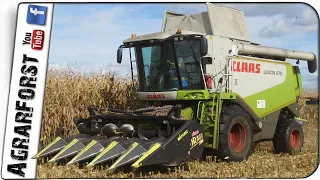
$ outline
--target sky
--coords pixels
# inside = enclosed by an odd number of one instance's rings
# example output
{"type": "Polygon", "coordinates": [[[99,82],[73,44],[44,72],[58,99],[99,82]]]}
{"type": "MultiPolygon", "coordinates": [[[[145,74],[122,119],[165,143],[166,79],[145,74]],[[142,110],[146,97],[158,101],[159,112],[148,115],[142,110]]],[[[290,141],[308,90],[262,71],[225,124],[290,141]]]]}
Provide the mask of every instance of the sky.
{"type": "MultiPolygon", "coordinates": [[[[55,4],[54,12],[49,57],[49,68],[72,68],[83,71],[89,72],[100,71],[98,72],[116,71],[122,74],[130,74],[130,69],[129,56],[127,50],[124,50],[122,64],[117,64],[116,59],[116,51],[125,39],[130,38],[131,34],[141,35],[161,31],[164,11],[167,10],[188,14],[198,13],[206,11],[206,3],[108,3],[69,4],[65,3],[63,4],[55,4]]],[[[318,58],[318,16],[315,10],[308,5],[300,3],[219,3],[222,5],[238,9],[243,11],[246,18],[247,27],[250,35],[251,41],[262,45],[288,49],[304,51],[314,53],[318,58]]],[[[303,79],[303,84],[305,89],[317,89],[318,71],[314,73],[309,73],[307,69],[307,63],[301,60],[299,65],[303,79]]],[[[294,64],[296,61],[289,61],[294,64]]]]}

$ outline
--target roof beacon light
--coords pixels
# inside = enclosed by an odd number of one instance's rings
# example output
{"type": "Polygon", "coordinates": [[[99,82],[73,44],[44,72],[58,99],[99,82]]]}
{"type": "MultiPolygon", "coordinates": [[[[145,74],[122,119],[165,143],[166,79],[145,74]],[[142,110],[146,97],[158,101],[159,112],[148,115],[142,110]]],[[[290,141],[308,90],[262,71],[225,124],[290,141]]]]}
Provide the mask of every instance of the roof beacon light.
{"type": "Polygon", "coordinates": [[[132,38],[136,37],[136,34],[132,34],[131,36],[132,38]]]}
{"type": "Polygon", "coordinates": [[[182,32],[182,30],[181,29],[177,29],[176,33],[179,34],[183,33],[182,32]]]}

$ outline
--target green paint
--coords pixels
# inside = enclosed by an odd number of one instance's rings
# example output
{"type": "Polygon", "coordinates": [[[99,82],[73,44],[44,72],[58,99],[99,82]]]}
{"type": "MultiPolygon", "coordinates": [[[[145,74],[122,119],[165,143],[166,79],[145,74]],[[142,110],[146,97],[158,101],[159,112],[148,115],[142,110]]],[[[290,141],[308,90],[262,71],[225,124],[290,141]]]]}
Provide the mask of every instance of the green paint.
{"type": "Polygon", "coordinates": [[[304,122],[308,122],[308,120],[301,118],[295,117],[295,120],[304,122]]]}
{"type": "Polygon", "coordinates": [[[56,139],[43,149],[37,154],[32,158],[36,159],[34,158],[39,158],[40,155],[52,146],[60,140],[61,140],[61,137],[57,137],[56,139]]]}
{"type": "Polygon", "coordinates": [[[99,159],[105,154],[117,145],[119,143],[116,141],[112,141],[103,151],[90,162],[87,166],[88,167],[93,166],[95,162],[99,159]]]}
{"type": "MultiPolygon", "coordinates": [[[[215,94],[214,98],[213,99],[213,110],[215,110],[214,123],[213,146],[214,149],[218,149],[218,145],[219,129],[219,125],[221,110],[221,106],[222,102],[221,101],[221,96],[219,94],[215,94]]],[[[230,95],[229,97],[231,97],[230,95]]]]}
{"type": "Polygon", "coordinates": [[[137,168],[141,166],[142,166],[142,163],[141,162],[146,158],[149,156],[155,151],[162,146],[161,145],[160,143],[155,143],[147,152],[134,163],[133,162],[132,167],[137,168]]]}
{"type": "Polygon", "coordinates": [[[220,93],[220,99],[236,99],[237,94],[235,93],[220,93]]]}
{"type": "Polygon", "coordinates": [[[200,101],[198,102],[197,111],[197,118],[201,123],[203,121],[204,115],[205,106],[204,102],[200,101]]]}
{"type": "Polygon", "coordinates": [[[116,162],[108,169],[114,169],[117,164],[125,157],[134,149],[139,145],[137,142],[135,142],[129,147],[129,151],[128,149],[127,152],[122,155],[121,157],[116,160],[116,162]]]}
{"type": "Polygon", "coordinates": [[[75,139],[73,140],[63,149],[51,159],[47,162],[54,162],[56,159],[57,158],[63,153],[79,141],[78,139],[75,139]]]}
{"type": "Polygon", "coordinates": [[[67,164],[71,164],[77,159],[85,152],[88,150],[98,142],[96,140],[92,140],[85,148],[80,151],[81,152],[77,154],[72,160],[67,163],[67,164]]]}
{"type": "Polygon", "coordinates": [[[284,82],[278,85],[255,94],[248,97],[244,98],[244,100],[249,106],[258,116],[260,118],[261,118],[276,111],[281,109],[295,102],[296,102],[296,93],[294,88],[296,79],[294,78],[293,77],[293,72],[291,64],[287,64],[286,67],[286,78],[284,82]],[[266,104],[266,108],[257,108],[257,100],[265,100],[266,104]]]}
{"type": "Polygon", "coordinates": [[[188,134],[188,130],[185,130],[184,133],[180,134],[179,135],[177,139],[179,141],[188,134]]]}
{"type": "MultiPolygon", "coordinates": [[[[205,101],[200,101],[198,104],[197,113],[197,117],[200,121],[200,124],[204,125],[205,133],[205,139],[204,146],[208,148],[218,148],[218,140],[219,124],[221,108],[222,101],[219,93],[215,93],[213,94],[212,95],[212,99],[205,101]]],[[[226,94],[225,97],[229,97],[230,99],[230,94],[226,94]]],[[[233,95],[236,97],[235,93],[233,95]]]]}
{"type": "Polygon", "coordinates": [[[295,78],[294,82],[295,86],[294,86],[295,88],[296,96],[299,96],[302,92],[303,91],[302,86],[302,77],[298,66],[293,66],[292,69],[293,67],[294,80],[295,78]]]}
{"type": "Polygon", "coordinates": [[[209,99],[210,97],[209,91],[207,90],[179,90],[177,93],[177,100],[202,100],[209,99]]]}
{"type": "Polygon", "coordinates": [[[194,109],[193,111],[192,107],[188,107],[181,110],[181,115],[184,119],[188,119],[189,120],[193,119],[194,113],[194,109]]]}

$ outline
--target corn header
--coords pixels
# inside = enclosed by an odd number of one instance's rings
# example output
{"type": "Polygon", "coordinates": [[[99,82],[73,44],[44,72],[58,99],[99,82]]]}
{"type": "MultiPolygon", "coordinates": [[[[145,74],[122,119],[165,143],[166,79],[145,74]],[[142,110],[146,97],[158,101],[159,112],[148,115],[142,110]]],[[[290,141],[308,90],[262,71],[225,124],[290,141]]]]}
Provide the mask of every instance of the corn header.
{"type": "Polygon", "coordinates": [[[67,138],[58,137],[52,142],[41,150],[34,158],[50,157],[49,162],[67,160],[67,164],[84,163],[89,167],[110,162],[109,170],[126,165],[135,168],[152,165],[173,166],[201,158],[205,149],[224,161],[242,161],[248,159],[253,151],[253,144],[262,141],[272,141],[276,152],[292,153],[302,151],[304,136],[302,126],[306,120],[299,118],[299,106],[297,102],[302,91],[302,79],[299,68],[286,60],[291,59],[307,61],[309,73],[314,73],[317,68],[317,60],[313,53],[262,46],[256,43],[251,42],[246,26],[243,12],[233,9],[213,4],[207,2],[207,11],[202,13],[187,15],[174,12],[165,11],[162,28],[160,32],[137,36],[133,34],[131,38],[124,41],[117,51],[117,60],[120,64],[122,60],[122,48],[129,48],[132,79],[136,77],[138,83],[134,84],[136,90],[135,94],[136,100],[159,104],[161,106],[135,110],[126,110],[109,108],[104,111],[96,107],[89,107],[90,118],[75,118],[74,123],[80,131],[78,135],[67,138]],[[136,63],[136,69],[132,66],[136,63]]]}

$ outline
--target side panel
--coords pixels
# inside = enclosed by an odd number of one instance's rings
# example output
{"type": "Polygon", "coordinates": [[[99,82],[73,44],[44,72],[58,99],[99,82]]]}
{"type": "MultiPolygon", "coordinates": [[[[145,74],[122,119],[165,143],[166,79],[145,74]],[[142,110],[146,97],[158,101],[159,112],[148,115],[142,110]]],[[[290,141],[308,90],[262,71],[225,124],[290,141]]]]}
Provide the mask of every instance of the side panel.
{"type": "MultiPolygon", "coordinates": [[[[218,80],[222,77],[225,72],[226,63],[227,61],[226,57],[231,55],[232,52],[230,51],[232,47],[232,43],[230,39],[228,38],[221,37],[217,36],[212,36],[212,46],[212,54],[210,54],[212,58],[212,64],[207,64],[207,70],[211,69],[211,71],[207,71],[213,75],[213,84],[216,86],[214,87],[215,89],[218,84],[218,80]]],[[[225,87],[224,86],[222,89],[223,93],[225,89],[225,87]]]]}
{"type": "Polygon", "coordinates": [[[300,115],[300,107],[298,102],[296,102],[286,107],[288,108],[288,109],[294,116],[299,117],[300,115]]]}
{"type": "Polygon", "coordinates": [[[244,98],[248,97],[265,90],[276,86],[283,83],[286,79],[286,63],[277,63],[273,61],[261,61],[238,58],[231,60],[231,69],[233,81],[233,92],[236,92],[244,98]]]}
{"type": "Polygon", "coordinates": [[[266,116],[274,112],[295,102],[296,98],[293,74],[291,64],[287,62],[275,61],[269,61],[257,59],[235,58],[237,59],[232,59],[231,65],[232,77],[232,91],[240,95],[252,110],[254,110],[258,117],[261,118],[266,116]]]}
{"type": "Polygon", "coordinates": [[[274,134],[277,124],[279,118],[280,110],[277,111],[272,113],[263,118],[261,124],[260,123],[262,131],[261,134],[260,139],[272,139],[274,135],[274,134]]]}

